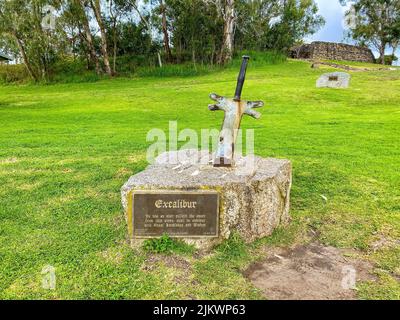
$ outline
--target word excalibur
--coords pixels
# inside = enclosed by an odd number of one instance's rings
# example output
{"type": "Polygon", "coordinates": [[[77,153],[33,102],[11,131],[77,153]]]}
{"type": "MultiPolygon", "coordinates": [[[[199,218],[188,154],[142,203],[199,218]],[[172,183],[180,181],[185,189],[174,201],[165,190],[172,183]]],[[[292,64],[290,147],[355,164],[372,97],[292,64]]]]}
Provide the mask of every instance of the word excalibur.
{"type": "Polygon", "coordinates": [[[233,99],[220,96],[214,93],[210,94],[211,99],[217,102],[216,104],[209,105],[209,110],[214,111],[221,110],[225,112],[224,123],[223,121],[222,129],[219,136],[219,142],[214,161],[214,167],[230,167],[233,165],[235,144],[242,117],[245,113],[246,114],[258,120],[261,116],[260,113],[254,110],[254,108],[258,108],[264,106],[264,101],[249,101],[241,100],[241,95],[245,79],[248,61],[250,57],[244,55],[238,79],[235,95],[233,99]]]}

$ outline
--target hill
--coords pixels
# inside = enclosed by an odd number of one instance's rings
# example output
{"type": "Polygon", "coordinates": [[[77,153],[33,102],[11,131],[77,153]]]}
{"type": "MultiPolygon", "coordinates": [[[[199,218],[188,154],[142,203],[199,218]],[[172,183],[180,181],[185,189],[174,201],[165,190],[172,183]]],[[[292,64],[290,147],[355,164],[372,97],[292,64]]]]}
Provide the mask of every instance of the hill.
{"type": "Polygon", "coordinates": [[[233,95],[238,71],[236,67],[199,76],[102,80],[97,82],[48,85],[0,86],[0,249],[0,299],[46,298],[51,299],[141,299],[145,298],[166,299],[208,298],[213,299],[255,299],[263,296],[242,273],[249,265],[277,247],[290,247],[316,241],[324,245],[353,249],[357,259],[371,261],[376,280],[358,284],[357,296],[362,299],[400,299],[400,250],[398,240],[400,236],[400,178],[399,173],[400,71],[353,72],[351,86],[348,90],[315,89],[315,81],[326,69],[311,69],[308,63],[291,60],[282,64],[250,64],[243,98],[264,100],[267,106],[261,110],[263,117],[259,121],[243,118],[243,128],[255,128],[255,151],[258,155],[290,159],[293,163],[294,175],[291,212],[293,220],[288,228],[276,231],[272,237],[247,246],[235,237],[208,256],[193,254],[190,250],[173,254],[165,257],[131,249],[127,242],[127,230],[121,207],[119,189],[128,177],[146,167],[146,133],[153,128],[168,129],[168,121],[177,120],[179,129],[219,128],[223,114],[208,112],[209,93],[214,92],[224,95],[233,95]],[[56,290],[43,290],[41,272],[46,265],[55,266],[57,278],[56,290]]]}

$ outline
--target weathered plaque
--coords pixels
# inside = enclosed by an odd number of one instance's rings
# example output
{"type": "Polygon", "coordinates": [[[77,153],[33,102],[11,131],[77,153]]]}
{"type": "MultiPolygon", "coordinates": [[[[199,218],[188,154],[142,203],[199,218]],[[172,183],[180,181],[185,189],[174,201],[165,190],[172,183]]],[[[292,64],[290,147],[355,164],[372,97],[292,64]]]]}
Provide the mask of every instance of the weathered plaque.
{"type": "Polygon", "coordinates": [[[158,237],[167,234],[172,237],[218,237],[219,201],[219,196],[217,192],[183,192],[153,191],[149,192],[144,191],[133,193],[132,217],[133,231],[133,236],[137,238],[145,238],[158,237]]]}

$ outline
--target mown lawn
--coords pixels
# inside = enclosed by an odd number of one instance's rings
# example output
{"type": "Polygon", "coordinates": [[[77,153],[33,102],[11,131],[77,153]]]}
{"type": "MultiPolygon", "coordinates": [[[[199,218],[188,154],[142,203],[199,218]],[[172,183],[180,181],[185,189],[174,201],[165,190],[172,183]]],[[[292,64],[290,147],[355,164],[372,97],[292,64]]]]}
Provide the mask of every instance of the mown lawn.
{"type": "Polygon", "coordinates": [[[360,258],[372,261],[377,280],[359,284],[357,293],[360,299],[400,299],[400,169],[400,71],[353,73],[351,88],[347,90],[315,89],[316,78],[328,69],[312,70],[308,63],[291,61],[279,65],[250,66],[243,96],[249,99],[263,99],[266,103],[262,119],[243,118],[243,128],[256,128],[256,153],[262,156],[286,158],[293,162],[294,180],[292,195],[292,223],[288,228],[279,230],[271,237],[246,246],[238,239],[233,239],[207,256],[188,254],[173,258],[182,264],[170,263],[171,257],[163,258],[130,249],[127,240],[127,229],[121,207],[119,190],[128,177],[146,168],[146,133],[153,128],[167,129],[169,120],[176,120],[180,129],[219,128],[223,114],[208,112],[209,93],[214,91],[223,95],[233,95],[237,76],[237,67],[198,77],[171,78],[113,79],[95,83],[63,84],[44,86],[0,86],[0,299],[145,299],[178,299],[199,298],[222,299],[255,299],[263,297],[240,272],[251,262],[260,258],[262,252],[272,246],[288,246],[313,241],[311,235],[317,235],[320,242],[338,247],[358,249],[360,258]],[[42,270],[47,264],[56,267],[57,290],[42,289],[42,270]]]}

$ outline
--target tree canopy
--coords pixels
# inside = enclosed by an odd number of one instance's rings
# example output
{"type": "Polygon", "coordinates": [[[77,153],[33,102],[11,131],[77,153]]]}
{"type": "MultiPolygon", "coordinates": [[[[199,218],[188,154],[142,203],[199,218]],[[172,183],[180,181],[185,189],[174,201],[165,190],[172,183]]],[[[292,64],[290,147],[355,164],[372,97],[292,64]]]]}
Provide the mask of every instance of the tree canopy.
{"type": "Polygon", "coordinates": [[[385,64],[385,56],[386,48],[390,45],[393,49],[393,54],[399,45],[400,39],[400,0],[357,0],[355,1],[341,0],[342,5],[350,4],[347,14],[347,18],[353,20],[350,24],[350,36],[360,44],[371,45],[379,51],[381,64],[385,64]]]}
{"type": "Polygon", "coordinates": [[[25,64],[33,80],[46,80],[54,73],[56,64],[69,59],[84,62],[87,69],[112,76],[122,70],[120,61],[135,60],[140,64],[161,66],[165,63],[182,63],[188,61],[205,64],[223,64],[230,61],[234,52],[238,50],[274,50],[286,53],[294,43],[315,32],[324,24],[324,20],[318,13],[318,7],[313,0],[125,0],[0,0],[0,49],[14,56],[25,64]]]}

